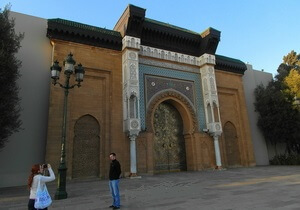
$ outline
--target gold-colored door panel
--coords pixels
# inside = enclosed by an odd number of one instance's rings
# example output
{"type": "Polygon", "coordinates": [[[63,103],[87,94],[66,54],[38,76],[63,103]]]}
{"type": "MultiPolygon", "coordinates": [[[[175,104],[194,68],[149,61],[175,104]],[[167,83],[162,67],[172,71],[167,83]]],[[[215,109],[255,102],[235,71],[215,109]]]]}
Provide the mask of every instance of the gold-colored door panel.
{"type": "Polygon", "coordinates": [[[226,150],[227,166],[230,167],[234,167],[239,166],[241,165],[241,161],[238,143],[238,139],[236,129],[234,125],[230,122],[226,122],[224,128],[225,146],[226,150]]]}
{"type": "Polygon", "coordinates": [[[76,123],[74,129],[75,136],[74,137],[73,154],[72,177],[77,178],[98,177],[99,173],[99,134],[100,130],[99,129],[99,125],[95,118],[89,115],[87,115],[80,118],[76,123]]]}
{"type": "Polygon", "coordinates": [[[183,134],[183,124],[182,119],[177,109],[167,102],[162,102],[155,111],[154,116],[154,128],[155,132],[154,143],[155,172],[162,172],[179,171],[186,170],[186,161],[185,144],[183,134]]]}

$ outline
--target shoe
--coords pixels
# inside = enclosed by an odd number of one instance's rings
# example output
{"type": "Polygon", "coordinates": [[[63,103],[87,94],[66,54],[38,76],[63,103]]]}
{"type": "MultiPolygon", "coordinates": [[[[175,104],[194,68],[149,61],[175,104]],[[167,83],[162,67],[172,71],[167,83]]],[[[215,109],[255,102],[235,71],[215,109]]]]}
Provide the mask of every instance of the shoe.
{"type": "Polygon", "coordinates": [[[118,207],[114,206],[113,209],[120,209],[120,207],[118,207]]]}
{"type": "Polygon", "coordinates": [[[116,206],[113,205],[109,206],[109,208],[116,208],[114,207],[116,206]]]}

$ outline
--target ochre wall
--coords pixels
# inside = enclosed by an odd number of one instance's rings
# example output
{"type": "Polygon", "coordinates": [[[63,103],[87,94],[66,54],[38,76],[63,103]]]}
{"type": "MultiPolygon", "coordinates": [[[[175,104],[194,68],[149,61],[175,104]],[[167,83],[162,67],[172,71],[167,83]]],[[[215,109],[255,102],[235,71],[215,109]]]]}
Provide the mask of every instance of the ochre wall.
{"type": "Polygon", "coordinates": [[[241,166],[251,166],[255,165],[255,161],[254,157],[253,148],[247,111],[244,92],[242,81],[242,75],[223,71],[216,70],[216,82],[218,91],[218,95],[220,107],[220,115],[223,129],[223,133],[220,139],[220,146],[222,162],[223,166],[227,167],[227,160],[225,146],[224,130],[224,126],[226,122],[231,122],[235,126],[237,134],[237,139],[241,162],[241,166]]]}
{"type": "MultiPolygon", "coordinates": [[[[103,178],[108,177],[109,157],[109,152],[115,152],[121,163],[123,172],[128,171],[129,165],[129,145],[128,140],[123,132],[122,97],[122,77],[121,52],[112,50],[56,40],[52,40],[53,45],[53,61],[58,60],[62,67],[63,61],[71,51],[77,63],[82,63],[85,69],[85,74],[84,79],[80,88],[75,87],[69,91],[68,103],[67,134],[66,149],[67,177],[72,178],[73,139],[74,141],[74,125],[79,118],[85,115],[91,115],[97,120],[100,126],[100,147],[99,160],[100,164],[99,171],[99,176],[103,178]]],[[[56,172],[59,164],[61,147],[61,137],[63,109],[64,95],[64,90],[57,85],[48,84],[51,86],[50,91],[49,120],[48,118],[48,132],[46,152],[46,161],[52,164],[56,172]]],[[[64,84],[64,74],[62,70],[59,82],[64,84]]],[[[71,77],[70,83],[75,84],[74,77],[71,77]]]]}

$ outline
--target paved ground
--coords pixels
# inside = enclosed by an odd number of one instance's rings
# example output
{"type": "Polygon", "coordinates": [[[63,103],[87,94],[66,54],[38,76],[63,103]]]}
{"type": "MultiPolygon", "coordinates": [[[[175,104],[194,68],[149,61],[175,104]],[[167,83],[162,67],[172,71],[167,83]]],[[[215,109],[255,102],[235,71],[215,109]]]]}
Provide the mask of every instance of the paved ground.
{"type": "MultiPolygon", "coordinates": [[[[123,178],[120,183],[121,193],[121,209],[167,209],[171,210],[190,209],[218,210],[249,209],[265,210],[270,209],[300,209],[300,166],[267,166],[265,167],[237,168],[218,171],[183,172],[177,173],[163,174],[151,176],[143,176],[139,179],[133,179],[123,178]]],[[[94,180],[76,181],[71,181],[67,182],[67,190],[69,197],[63,200],[53,200],[53,204],[49,209],[76,209],[80,210],[99,209],[109,209],[108,206],[111,205],[111,199],[108,188],[108,181],[104,180],[92,179],[94,180]]],[[[6,210],[13,209],[27,209],[28,196],[29,194],[25,187],[0,188],[0,209],[6,210]]],[[[56,183],[52,183],[47,185],[51,195],[55,195],[56,183]]]]}

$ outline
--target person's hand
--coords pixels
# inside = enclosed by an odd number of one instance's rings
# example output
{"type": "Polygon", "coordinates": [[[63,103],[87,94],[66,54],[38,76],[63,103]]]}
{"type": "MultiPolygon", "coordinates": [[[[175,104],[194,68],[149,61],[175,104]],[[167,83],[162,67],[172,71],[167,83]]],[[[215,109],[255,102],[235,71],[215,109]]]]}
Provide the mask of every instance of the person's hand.
{"type": "Polygon", "coordinates": [[[49,163],[47,165],[48,169],[52,167],[51,166],[49,163]]]}

